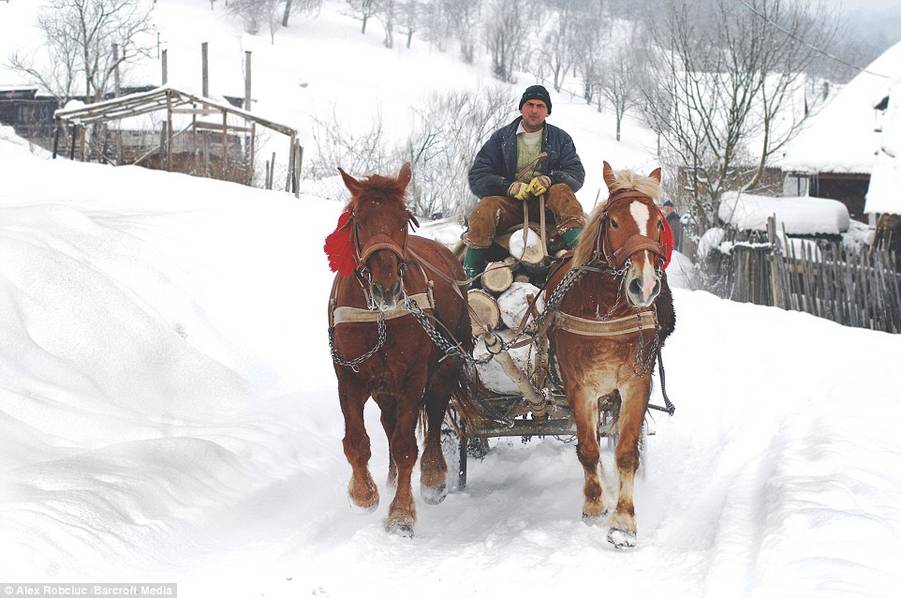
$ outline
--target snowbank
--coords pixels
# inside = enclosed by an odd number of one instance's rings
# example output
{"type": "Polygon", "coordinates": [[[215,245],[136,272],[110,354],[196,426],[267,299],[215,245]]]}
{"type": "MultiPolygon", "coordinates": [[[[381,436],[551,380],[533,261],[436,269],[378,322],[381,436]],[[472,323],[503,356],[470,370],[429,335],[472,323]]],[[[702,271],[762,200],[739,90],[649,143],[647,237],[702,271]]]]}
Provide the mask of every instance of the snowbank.
{"type": "MultiPolygon", "coordinates": [[[[161,172],[39,160],[21,152],[10,159],[0,206],[0,453],[0,577],[65,581],[151,576],[178,581],[181,595],[382,595],[403,584],[406,593],[442,596],[568,593],[596,582],[601,567],[606,589],[675,596],[819,596],[837,583],[844,593],[888,597],[901,582],[897,562],[901,516],[893,506],[901,489],[901,443],[894,424],[901,416],[896,390],[880,376],[859,376],[860,371],[890,371],[901,348],[900,338],[836,325],[807,315],[723,301],[701,292],[674,291],[679,324],[665,351],[668,391],[679,407],[674,419],[658,417],[636,488],[640,549],[620,554],[607,548],[603,529],[585,527],[579,518],[582,476],[573,445],[552,438],[496,441],[486,459],[469,463],[470,486],[435,508],[420,503],[417,536],[412,542],[386,536],[381,525],[391,491],[379,483],[384,500],[376,513],[355,517],[344,498],[349,470],[341,450],[343,428],[327,346],[325,308],[331,277],[321,252],[322,237],[333,228],[341,205],[161,172]],[[711,338],[719,339],[724,350],[710,351],[711,338]]],[[[373,445],[372,472],[381,483],[387,468],[387,450],[375,408],[365,414],[373,445]]],[[[614,472],[609,451],[604,452],[605,471],[614,472]]],[[[616,485],[610,477],[606,488],[614,501],[616,485]]]]}
{"type": "Polygon", "coordinates": [[[839,234],[848,230],[850,217],[846,206],[837,200],[808,197],[772,197],[755,195],[744,193],[729,192],[724,195],[718,210],[720,219],[742,230],[751,230],[766,231],[768,218],[775,215],[777,230],[784,231],[790,235],[839,234]]]}

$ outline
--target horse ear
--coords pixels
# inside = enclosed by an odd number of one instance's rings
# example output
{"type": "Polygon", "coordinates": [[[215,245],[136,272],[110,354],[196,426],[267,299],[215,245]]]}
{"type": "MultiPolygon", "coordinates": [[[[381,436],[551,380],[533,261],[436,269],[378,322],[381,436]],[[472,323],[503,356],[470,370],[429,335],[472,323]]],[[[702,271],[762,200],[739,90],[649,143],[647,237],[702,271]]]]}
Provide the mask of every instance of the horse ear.
{"type": "Polygon", "coordinates": [[[359,181],[347,173],[342,168],[338,167],[338,170],[341,175],[344,182],[346,186],[352,195],[357,195],[361,187],[359,181]]]}
{"type": "Polygon", "coordinates": [[[608,190],[612,192],[615,184],[615,176],[612,168],[608,162],[604,161],[603,164],[603,177],[606,184],[608,188],[608,190]]]}
{"type": "Polygon", "coordinates": [[[652,171],[648,176],[654,179],[659,183],[661,182],[661,169],[662,168],[658,167],[652,171]]]}
{"type": "Polygon", "coordinates": [[[412,170],[410,162],[405,162],[401,168],[398,175],[397,179],[400,184],[405,188],[409,183],[412,177],[412,170]]]}

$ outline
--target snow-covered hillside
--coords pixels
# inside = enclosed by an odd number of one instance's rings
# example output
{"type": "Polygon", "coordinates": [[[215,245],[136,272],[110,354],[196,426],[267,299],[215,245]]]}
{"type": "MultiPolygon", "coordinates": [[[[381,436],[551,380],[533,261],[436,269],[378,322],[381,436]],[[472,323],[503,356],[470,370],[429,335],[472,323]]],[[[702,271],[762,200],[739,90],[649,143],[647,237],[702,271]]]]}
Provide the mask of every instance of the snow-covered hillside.
{"type": "MultiPolygon", "coordinates": [[[[517,85],[498,84],[485,64],[467,66],[453,52],[443,53],[431,49],[427,43],[415,38],[412,48],[384,49],[378,21],[372,19],[367,36],[359,33],[359,22],[348,16],[346,2],[326,0],[319,14],[293,16],[290,27],[279,31],[273,46],[266,31],[257,37],[243,33],[240,20],[226,14],[219,6],[211,12],[208,0],[158,0],[152,17],[159,28],[162,47],[168,49],[169,83],[182,88],[200,90],[201,41],[210,42],[210,95],[244,96],[243,62],[245,49],[253,51],[253,111],[298,129],[308,163],[318,149],[312,135],[312,119],[330,120],[335,116],[343,128],[367,132],[378,117],[383,120],[386,138],[404,141],[414,121],[414,111],[423,108],[432,94],[456,90],[480,90],[499,85],[507,88],[511,101],[518,100],[524,88],[536,81],[523,72],[517,85]]],[[[602,183],[601,164],[605,159],[618,168],[629,167],[646,173],[655,168],[656,138],[635,119],[625,119],[622,142],[615,142],[615,120],[611,110],[600,114],[576,95],[552,93],[553,109],[549,122],[564,128],[572,135],[587,171],[586,183],[578,195],[587,210],[593,206],[602,183]]],[[[0,57],[16,49],[28,51],[40,47],[41,37],[34,25],[40,3],[19,1],[8,4],[0,2],[0,57]]],[[[123,81],[135,85],[160,84],[160,63],[154,58],[129,67],[123,81]]],[[[22,75],[0,68],[0,83],[23,83],[22,75]]],[[[273,139],[280,161],[288,143],[273,139]]],[[[338,187],[325,187],[327,193],[338,193],[338,187]]],[[[511,111],[509,121],[519,114],[511,111]]]]}
{"type": "MultiPolygon", "coordinates": [[[[702,292],[676,291],[678,326],[665,351],[669,389],[679,408],[674,419],[657,417],[636,494],[640,548],[628,554],[611,550],[600,529],[585,527],[579,517],[582,477],[573,446],[554,439],[497,442],[484,461],[471,463],[469,488],[433,508],[420,503],[417,537],[409,541],[387,536],[380,525],[388,505],[369,515],[355,515],[344,498],[349,471],[341,450],[342,422],[327,348],[325,310],[330,278],[320,247],[340,204],[130,167],[114,168],[34,158],[24,147],[0,141],[4,183],[0,195],[0,465],[0,579],[81,581],[152,579],[177,581],[183,596],[412,595],[549,595],[603,585],[605,591],[676,596],[891,596],[901,581],[896,562],[901,553],[901,444],[896,429],[901,403],[891,375],[901,349],[901,337],[842,327],[801,314],[722,301],[702,292]]],[[[375,410],[369,410],[374,476],[381,483],[388,457],[375,410]]]]}

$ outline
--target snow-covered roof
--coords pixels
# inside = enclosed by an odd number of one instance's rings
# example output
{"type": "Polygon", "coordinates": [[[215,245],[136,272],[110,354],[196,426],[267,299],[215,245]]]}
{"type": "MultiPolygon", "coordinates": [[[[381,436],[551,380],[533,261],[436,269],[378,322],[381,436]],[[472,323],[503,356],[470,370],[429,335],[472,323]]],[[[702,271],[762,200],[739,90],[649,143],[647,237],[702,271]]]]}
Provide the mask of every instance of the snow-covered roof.
{"type": "Polygon", "coordinates": [[[901,214],[901,79],[892,86],[888,96],[889,100],[885,112],[880,141],[866,198],[865,213],[884,213],[901,214]]]}
{"type": "Polygon", "coordinates": [[[775,215],[777,230],[781,232],[783,228],[787,234],[805,235],[822,234],[839,234],[849,229],[850,217],[847,207],[838,200],[809,197],[773,197],[733,192],[723,195],[718,214],[721,220],[743,230],[766,230],[768,217],[775,215]]]}
{"type": "Polygon", "coordinates": [[[820,113],[812,117],[807,127],[787,145],[782,158],[776,163],[784,170],[804,172],[872,173],[879,135],[874,130],[874,103],[883,97],[890,82],[901,77],[901,41],[885,52],[830,99],[820,113]]]}

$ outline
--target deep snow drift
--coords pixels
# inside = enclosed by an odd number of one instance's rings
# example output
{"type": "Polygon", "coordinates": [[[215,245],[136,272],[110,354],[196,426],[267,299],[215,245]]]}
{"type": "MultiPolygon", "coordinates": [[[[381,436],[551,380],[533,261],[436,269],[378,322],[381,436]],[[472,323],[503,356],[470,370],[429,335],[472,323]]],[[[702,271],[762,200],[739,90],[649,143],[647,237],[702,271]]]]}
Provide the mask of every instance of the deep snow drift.
{"type": "Polygon", "coordinates": [[[601,529],[585,527],[579,519],[582,481],[574,446],[552,438],[496,442],[486,459],[470,463],[470,486],[435,508],[420,502],[417,535],[411,542],[384,535],[381,522],[391,496],[383,485],[387,450],[374,409],[367,413],[374,451],[372,469],[384,499],[377,513],[357,516],[344,498],[349,471],[341,450],[342,424],[325,334],[325,309],[330,279],[320,244],[336,220],[341,204],[129,167],[117,169],[35,158],[23,147],[0,141],[4,183],[0,193],[0,463],[0,580],[177,580],[182,595],[350,596],[355,595],[529,595],[566,594],[598,585],[606,591],[675,596],[890,596],[901,582],[901,453],[899,392],[891,380],[901,349],[901,338],[832,324],[807,315],[722,301],[702,292],[675,291],[678,325],[665,350],[669,390],[678,407],[675,418],[657,417],[636,491],[640,547],[630,554],[612,551],[601,529]]]}

